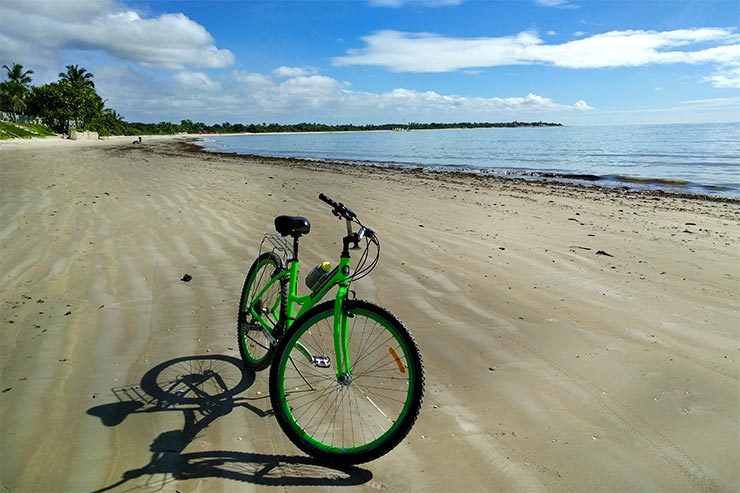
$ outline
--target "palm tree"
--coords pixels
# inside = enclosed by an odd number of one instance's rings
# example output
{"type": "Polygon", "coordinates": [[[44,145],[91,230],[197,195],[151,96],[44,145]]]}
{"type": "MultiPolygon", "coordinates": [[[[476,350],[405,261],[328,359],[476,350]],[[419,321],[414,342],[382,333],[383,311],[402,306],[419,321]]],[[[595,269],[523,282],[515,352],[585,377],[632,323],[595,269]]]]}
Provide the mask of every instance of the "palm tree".
{"type": "Polygon", "coordinates": [[[123,117],[114,109],[109,108],[105,108],[103,112],[104,114],[110,118],[115,122],[120,123],[118,122],[123,122],[123,117]]]}
{"type": "Polygon", "coordinates": [[[102,118],[100,122],[103,127],[105,132],[115,135],[121,135],[125,132],[123,126],[124,122],[123,118],[115,109],[105,108],[102,113],[102,118]]]}
{"type": "Polygon", "coordinates": [[[74,86],[87,86],[94,88],[95,86],[93,80],[93,74],[89,72],[84,68],[81,68],[77,65],[67,65],[66,67],[67,71],[59,74],[60,79],[69,81],[74,86]]]}
{"type": "Polygon", "coordinates": [[[16,114],[23,113],[25,106],[25,101],[30,91],[30,84],[32,80],[30,76],[34,72],[31,70],[24,70],[22,65],[14,62],[11,67],[4,65],[2,67],[6,72],[7,80],[0,84],[0,99],[2,108],[10,111],[13,115],[13,119],[16,120],[16,114]]]}
{"type": "Polygon", "coordinates": [[[33,70],[23,70],[23,65],[17,63],[13,63],[11,68],[6,65],[3,65],[2,68],[6,70],[8,82],[13,82],[18,83],[27,88],[32,80],[30,75],[34,73],[33,70]]]}

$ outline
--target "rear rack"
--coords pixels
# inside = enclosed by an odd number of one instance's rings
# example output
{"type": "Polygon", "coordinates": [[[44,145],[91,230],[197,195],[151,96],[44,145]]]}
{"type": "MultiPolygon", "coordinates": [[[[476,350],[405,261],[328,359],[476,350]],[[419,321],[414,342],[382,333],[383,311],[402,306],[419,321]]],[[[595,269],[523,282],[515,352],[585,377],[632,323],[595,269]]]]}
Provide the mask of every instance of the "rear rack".
{"type": "Polygon", "coordinates": [[[286,266],[293,255],[293,248],[286,238],[278,234],[272,233],[265,233],[260,244],[259,253],[260,255],[269,250],[279,256],[283,262],[283,266],[286,266]]]}

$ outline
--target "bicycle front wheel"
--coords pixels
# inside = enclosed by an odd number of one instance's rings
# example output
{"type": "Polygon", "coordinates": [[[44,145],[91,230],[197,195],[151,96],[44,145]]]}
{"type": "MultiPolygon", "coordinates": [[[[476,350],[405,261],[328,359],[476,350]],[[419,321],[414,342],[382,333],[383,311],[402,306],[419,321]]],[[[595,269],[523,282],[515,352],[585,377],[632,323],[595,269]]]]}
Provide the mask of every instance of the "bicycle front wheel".
{"type": "Polygon", "coordinates": [[[262,295],[259,299],[257,297],[269,283],[273,277],[282,271],[282,261],[277,255],[271,252],[266,252],[259,256],[254,262],[249,270],[244,283],[238,309],[238,322],[237,331],[240,354],[247,368],[257,372],[268,367],[271,362],[274,348],[264,331],[265,327],[248,311],[252,306],[268,324],[267,330],[278,338],[280,327],[284,320],[286,297],[286,290],[285,283],[281,281],[274,282],[262,295]]]}
{"type": "Polygon", "coordinates": [[[270,375],[270,396],[277,419],[285,433],[297,447],[316,458],[334,463],[355,464],[373,460],[389,452],[408,434],[420,411],[424,388],[424,377],[422,361],[415,341],[403,324],[387,310],[366,301],[346,300],[343,312],[348,318],[348,357],[352,371],[338,378],[334,340],[334,302],[327,302],[315,307],[296,321],[277,347],[270,375]]]}

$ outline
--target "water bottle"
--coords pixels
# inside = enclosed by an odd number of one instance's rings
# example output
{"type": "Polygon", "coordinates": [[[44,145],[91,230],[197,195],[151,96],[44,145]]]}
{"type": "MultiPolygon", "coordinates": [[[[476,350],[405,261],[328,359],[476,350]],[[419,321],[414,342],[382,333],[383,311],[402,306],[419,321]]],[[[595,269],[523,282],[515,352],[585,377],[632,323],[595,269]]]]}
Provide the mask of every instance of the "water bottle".
{"type": "Polygon", "coordinates": [[[319,287],[323,278],[328,274],[331,269],[331,263],[326,261],[314,267],[310,273],[307,276],[305,281],[308,288],[315,292],[315,288],[319,287]]]}

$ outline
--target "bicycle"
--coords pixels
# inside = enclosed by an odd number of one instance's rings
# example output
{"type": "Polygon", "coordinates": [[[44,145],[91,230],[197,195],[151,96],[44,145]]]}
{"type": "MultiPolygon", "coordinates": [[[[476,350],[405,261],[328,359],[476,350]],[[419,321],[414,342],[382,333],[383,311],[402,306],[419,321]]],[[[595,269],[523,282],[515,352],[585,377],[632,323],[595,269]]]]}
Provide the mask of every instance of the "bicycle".
{"type": "Polygon", "coordinates": [[[260,248],[261,253],[266,242],[272,244],[272,250],[260,254],[249,270],[242,291],[238,314],[238,346],[246,367],[256,371],[265,369],[273,362],[269,377],[270,399],[277,419],[284,432],[297,447],[315,458],[333,463],[356,464],[373,460],[387,453],[404,439],[412,427],[420,411],[424,390],[424,373],[422,360],[416,342],[402,322],[386,309],[368,301],[358,300],[349,285],[368,275],[377,265],[380,255],[380,242],[376,233],[362,224],[352,210],[320,193],[319,199],[331,206],[335,216],[346,221],[347,233],[342,240],[343,247],[338,265],[315,280],[308,295],[297,296],[299,268],[298,252],[299,238],[310,231],[310,222],[301,216],[279,216],[274,220],[278,235],[266,233],[260,248]],[[356,268],[352,271],[350,250],[359,250],[363,240],[365,245],[356,268]],[[337,290],[334,300],[318,303],[335,286],[337,290]],[[371,244],[376,247],[375,259],[368,263],[371,244]]]}

